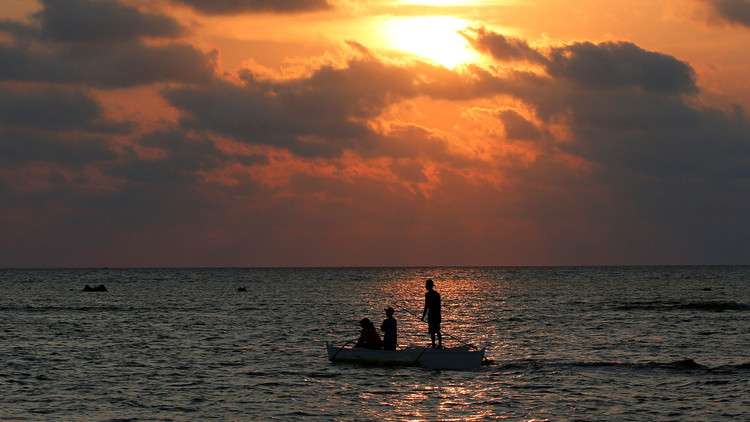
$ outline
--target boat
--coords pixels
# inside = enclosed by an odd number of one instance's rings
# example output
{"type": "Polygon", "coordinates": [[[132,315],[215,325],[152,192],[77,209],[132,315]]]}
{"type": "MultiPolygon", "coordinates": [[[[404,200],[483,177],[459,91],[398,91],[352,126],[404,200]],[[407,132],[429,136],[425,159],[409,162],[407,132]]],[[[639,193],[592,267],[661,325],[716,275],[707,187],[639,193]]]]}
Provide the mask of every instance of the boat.
{"type": "Polygon", "coordinates": [[[362,347],[350,347],[347,342],[342,346],[335,346],[326,341],[328,357],[332,362],[345,362],[374,365],[395,366],[418,366],[428,369],[464,370],[477,369],[485,362],[485,350],[467,346],[447,348],[439,348],[412,346],[406,347],[399,350],[375,350],[362,347]]]}

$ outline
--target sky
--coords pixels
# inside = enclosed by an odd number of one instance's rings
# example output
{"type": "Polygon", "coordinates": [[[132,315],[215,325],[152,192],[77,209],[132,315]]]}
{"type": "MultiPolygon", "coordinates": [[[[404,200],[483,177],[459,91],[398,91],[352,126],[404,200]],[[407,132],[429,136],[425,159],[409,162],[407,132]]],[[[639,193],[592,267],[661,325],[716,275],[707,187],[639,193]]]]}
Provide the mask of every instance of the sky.
{"type": "Polygon", "coordinates": [[[80,267],[626,265],[750,264],[750,48],[750,0],[495,0],[211,0],[4,0],[0,5],[0,267],[80,267]]]}

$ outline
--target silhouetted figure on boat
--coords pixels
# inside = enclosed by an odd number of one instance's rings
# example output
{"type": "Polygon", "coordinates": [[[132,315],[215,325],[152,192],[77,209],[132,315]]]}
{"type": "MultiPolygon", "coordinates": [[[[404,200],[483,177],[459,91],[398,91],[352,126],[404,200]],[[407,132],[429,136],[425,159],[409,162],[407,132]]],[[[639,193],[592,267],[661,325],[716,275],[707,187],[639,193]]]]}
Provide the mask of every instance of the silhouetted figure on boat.
{"type": "Polygon", "coordinates": [[[106,287],[102,284],[99,285],[95,287],[92,287],[87,284],[83,289],[82,291],[87,292],[107,292],[107,291],[106,287]]]}
{"type": "Polygon", "coordinates": [[[424,321],[426,315],[427,317],[428,327],[428,331],[431,337],[432,347],[442,348],[442,337],[440,329],[441,319],[441,301],[440,294],[433,289],[434,283],[432,279],[427,279],[425,285],[427,291],[425,294],[425,302],[423,314],[420,320],[424,321]],[[439,343],[436,346],[436,336],[439,343]]]}
{"type": "Polygon", "coordinates": [[[373,323],[368,319],[368,318],[364,318],[359,322],[362,328],[360,337],[354,347],[364,347],[370,349],[383,349],[383,343],[373,323]]]}
{"type": "Polygon", "coordinates": [[[387,307],[385,311],[387,318],[382,322],[381,326],[381,330],[383,333],[383,350],[397,350],[397,322],[393,315],[395,310],[391,307],[387,307]]]}

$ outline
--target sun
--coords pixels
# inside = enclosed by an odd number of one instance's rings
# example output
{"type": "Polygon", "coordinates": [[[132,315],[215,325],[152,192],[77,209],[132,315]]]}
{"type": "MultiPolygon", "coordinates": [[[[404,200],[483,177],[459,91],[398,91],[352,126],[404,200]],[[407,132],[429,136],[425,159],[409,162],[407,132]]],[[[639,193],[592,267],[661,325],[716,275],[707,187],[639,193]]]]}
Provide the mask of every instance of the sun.
{"type": "Polygon", "coordinates": [[[388,45],[393,48],[411,53],[449,68],[453,68],[460,64],[472,61],[475,57],[474,51],[470,48],[466,39],[457,32],[471,25],[465,20],[447,16],[433,16],[429,17],[395,18],[386,22],[384,30],[388,45]]]}

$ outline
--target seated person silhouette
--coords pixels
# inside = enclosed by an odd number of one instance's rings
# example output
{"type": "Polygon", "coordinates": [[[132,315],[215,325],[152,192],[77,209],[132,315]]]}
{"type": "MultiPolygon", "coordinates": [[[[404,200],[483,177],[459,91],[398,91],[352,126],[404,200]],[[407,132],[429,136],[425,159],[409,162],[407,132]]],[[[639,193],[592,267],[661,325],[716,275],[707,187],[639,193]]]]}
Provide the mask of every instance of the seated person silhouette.
{"type": "Polygon", "coordinates": [[[354,347],[362,347],[370,349],[382,349],[383,343],[373,323],[368,319],[368,318],[364,318],[359,322],[362,328],[360,337],[354,347]]]}

